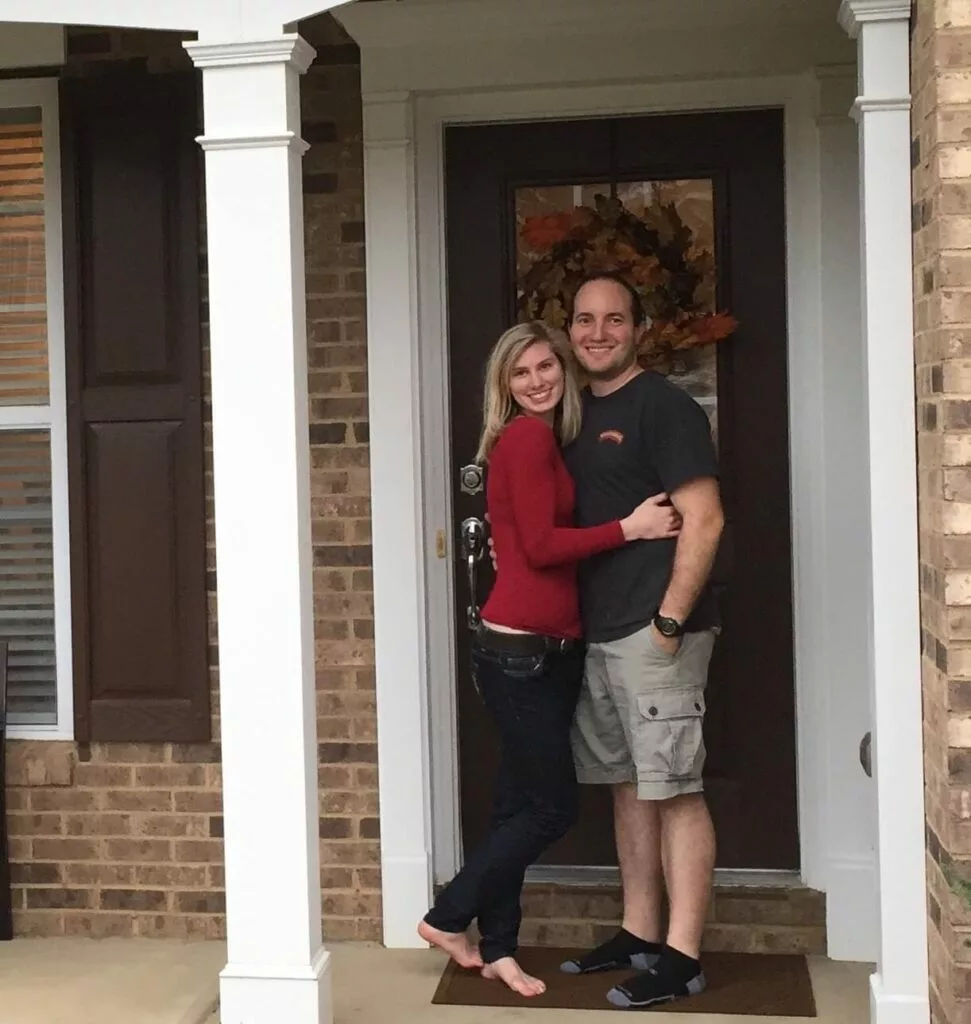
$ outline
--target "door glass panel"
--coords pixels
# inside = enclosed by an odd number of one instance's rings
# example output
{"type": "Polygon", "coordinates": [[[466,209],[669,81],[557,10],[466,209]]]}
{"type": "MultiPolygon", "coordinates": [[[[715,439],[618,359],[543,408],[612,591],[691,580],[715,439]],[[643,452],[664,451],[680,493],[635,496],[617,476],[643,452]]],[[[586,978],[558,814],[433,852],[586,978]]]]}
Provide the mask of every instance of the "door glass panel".
{"type": "Polygon", "coordinates": [[[650,320],[640,362],[666,375],[693,396],[707,413],[717,442],[717,342],[731,333],[735,323],[717,310],[717,270],[713,183],[709,178],[605,184],[530,186],[515,190],[517,314],[521,320],[540,319],[565,329],[571,296],[581,278],[594,271],[617,271],[639,290],[650,320]]]}

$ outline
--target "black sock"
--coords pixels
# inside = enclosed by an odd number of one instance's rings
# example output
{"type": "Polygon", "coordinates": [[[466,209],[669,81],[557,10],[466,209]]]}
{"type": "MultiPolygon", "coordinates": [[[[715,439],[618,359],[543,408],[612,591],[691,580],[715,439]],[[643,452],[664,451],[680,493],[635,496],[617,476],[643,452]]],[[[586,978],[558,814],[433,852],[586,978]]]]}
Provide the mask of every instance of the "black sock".
{"type": "Polygon", "coordinates": [[[700,960],[692,958],[671,946],[665,945],[661,956],[655,967],[662,969],[658,972],[675,983],[685,984],[701,972],[700,960]]]}
{"type": "Polygon", "coordinates": [[[688,996],[697,994],[704,990],[706,983],[700,962],[666,945],[656,963],[644,972],[631,977],[609,991],[607,998],[613,1005],[624,1008],[641,1008],[666,1003],[688,996]]]}
{"type": "Polygon", "coordinates": [[[622,927],[614,936],[592,950],[575,959],[564,962],[560,968],[564,973],[581,974],[608,970],[634,968],[643,971],[655,963],[665,948],[662,944],[645,941],[622,927]]]}

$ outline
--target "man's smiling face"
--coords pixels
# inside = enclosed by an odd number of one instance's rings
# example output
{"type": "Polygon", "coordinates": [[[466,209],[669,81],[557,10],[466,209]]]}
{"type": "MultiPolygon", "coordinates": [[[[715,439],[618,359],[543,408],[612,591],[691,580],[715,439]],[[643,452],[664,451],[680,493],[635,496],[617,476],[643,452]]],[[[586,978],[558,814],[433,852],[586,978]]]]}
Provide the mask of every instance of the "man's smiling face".
{"type": "Polygon", "coordinates": [[[572,320],[570,326],[570,337],[576,357],[587,373],[594,380],[605,382],[613,380],[628,371],[635,363],[639,327],[635,324],[631,296],[621,284],[609,279],[598,279],[585,283],[575,296],[572,320]]]}

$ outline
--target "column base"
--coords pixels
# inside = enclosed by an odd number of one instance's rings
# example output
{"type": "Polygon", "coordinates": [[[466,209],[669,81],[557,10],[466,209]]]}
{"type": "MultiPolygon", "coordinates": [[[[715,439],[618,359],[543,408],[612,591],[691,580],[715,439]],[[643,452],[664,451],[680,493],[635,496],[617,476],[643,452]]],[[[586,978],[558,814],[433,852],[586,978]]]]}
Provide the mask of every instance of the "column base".
{"type": "Polygon", "coordinates": [[[428,949],[427,944],[417,934],[417,925],[431,907],[433,893],[431,882],[429,860],[427,856],[415,857],[392,857],[382,858],[383,945],[391,949],[428,949]]]}
{"type": "Polygon", "coordinates": [[[870,1024],[928,1024],[930,1017],[929,998],[925,996],[916,996],[894,993],[887,990],[881,974],[873,974],[870,978],[870,1024]]]}
{"type": "Polygon", "coordinates": [[[262,966],[229,963],[220,974],[220,1024],[293,1024],[332,1024],[333,1020],[330,968],[330,953],[322,948],[309,966],[262,966]]]}
{"type": "Polygon", "coordinates": [[[826,887],[827,895],[826,923],[827,927],[827,956],[832,960],[862,963],[876,963],[879,959],[880,931],[879,893],[875,859],[871,858],[835,859],[830,862],[826,887]]]}

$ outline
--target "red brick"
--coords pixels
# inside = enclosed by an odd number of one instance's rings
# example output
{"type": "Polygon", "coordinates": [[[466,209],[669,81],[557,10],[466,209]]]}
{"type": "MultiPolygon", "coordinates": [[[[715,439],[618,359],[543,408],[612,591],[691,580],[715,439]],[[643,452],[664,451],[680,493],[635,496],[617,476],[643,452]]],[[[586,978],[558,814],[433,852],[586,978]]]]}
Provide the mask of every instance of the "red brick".
{"type": "Polygon", "coordinates": [[[95,860],[100,858],[101,841],[93,839],[69,838],[37,838],[32,841],[32,850],[33,858],[37,860],[68,861],[95,860]]]}
{"type": "Polygon", "coordinates": [[[117,787],[124,787],[132,785],[133,779],[133,768],[129,766],[97,764],[88,762],[78,764],[75,770],[77,783],[80,787],[103,789],[117,787]]]}
{"type": "Polygon", "coordinates": [[[132,865],[127,865],[96,863],[80,863],[76,864],[66,864],[64,868],[65,882],[78,887],[85,886],[97,887],[104,886],[121,886],[134,884],[134,869],[132,865]]]}
{"type": "Polygon", "coordinates": [[[222,860],[223,854],[222,840],[175,840],[176,861],[184,863],[190,863],[217,862],[222,860]]]}
{"type": "Polygon", "coordinates": [[[129,839],[107,839],[105,843],[107,858],[114,861],[127,862],[156,862],[172,860],[172,844],[169,840],[129,839]]]}
{"type": "Polygon", "coordinates": [[[13,813],[8,815],[7,821],[10,835],[18,836],[56,836],[63,833],[61,815],[52,813],[38,814],[29,814],[13,813]]]}
{"type": "Polygon", "coordinates": [[[165,764],[139,767],[135,771],[135,784],[140,787],[151,788],[172,789],[184,787],[201,787],[206,785],[206,769],[200,765],[165,764]]]}

